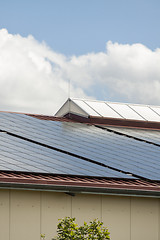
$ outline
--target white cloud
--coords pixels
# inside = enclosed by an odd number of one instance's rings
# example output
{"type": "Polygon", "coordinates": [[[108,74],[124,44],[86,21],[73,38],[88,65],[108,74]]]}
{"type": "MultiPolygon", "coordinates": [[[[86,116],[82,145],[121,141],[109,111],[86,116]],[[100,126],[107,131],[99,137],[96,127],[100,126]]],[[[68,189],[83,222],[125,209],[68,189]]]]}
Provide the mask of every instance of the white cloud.
{"type": "Polygon", "coordinates": [[[6,29],[1,29],[0,35],[0,110],[7,110],[38,113],[49,114],[53,114],[61,105],[66,99],[68,95],[68,81],[71,80],[71,97],[81,97],[85,98],[94,90],[93,92],[99,91],[99,96],[101,96],[101,100],[115,99],[132,102],[154,104],[160,104],[160,48],[153,51],[141,44],[135,44],[131,45],[108,42],[106,46],[106,52],[91,53],[77,57],[76,56],[68,57],[55,52],[43,43],[40,43],[31,36],[25,38],[19,35],[13,35],[8,33],[6,29]]]}
{"type": "MultiPolygon", "coordinates": [[[[64,75],[62,70],[64,65],[67,63],[67,59],[63,55],[55,53],[44,44],[39,43],[31,36],[24,38],[19,35],[10,35],[5,28],[0,31],[0,104],[0,110],[7,110],[38,113],[49,114],[53,114],[67,98],[68,94],[68,79],[64,75]]],[[[83,90],[77,87],[70,86],[77,97],[81,97],[81,96],[85,97],[83,90]]]]}

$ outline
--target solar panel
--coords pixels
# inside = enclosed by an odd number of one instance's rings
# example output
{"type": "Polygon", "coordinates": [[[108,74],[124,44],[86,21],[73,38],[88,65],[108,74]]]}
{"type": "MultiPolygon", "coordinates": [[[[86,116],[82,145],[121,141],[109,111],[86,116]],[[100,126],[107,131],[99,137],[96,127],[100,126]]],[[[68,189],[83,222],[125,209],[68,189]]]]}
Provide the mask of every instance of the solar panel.
{"type": "MultiPolygon", "coordinates": [[[[122,171],[128,172],[146,178],[154,180],[160,180],[160,159],[159,161],[160,148],[144,142],[139,142],[133,139],[128,139],[127,137],[114,134],[97,128],[93,126],[86,126],[85,124],[57,122],[36,119],[25,115],[9,113],[0,113],[0,117],[3,119],[0,122],[0,128],[14,133],[19,135],[60,149],[66,151],[85,157],[89,158],[93,160],[107,165],[113,168],[116,168],[122,171]]],[[[83,165],[85,161],[78,159],[76,160],[83,165]]],[[[89,173],[89,167],[88,170],[89,173]]]]}
{"type": "Polygon", "coordinates": [[[119,132],[123,134],[124,134],[137,138],[141,140],[147,141],[155,144],[159,144],[160,146],[160,131],[156,130],[152,130],[146,129],[148,130],[140,129],[135,129],[119,127],[105,127],[108,129],[115,130],[113,131],[119,132]]]}
{"type": "Polygon", "coordinates": [[[4,133],[0,133],[0,170],[4,170],[24,171],[45,173],[66,174],[78,175],[93,176],[126,178],[126,176],[119,172],[114,171],[110,169],[85,161],[79,159],[51,149],[45,148],[36,144],[28,142],[24,140],[16,138],[4,133]]]}

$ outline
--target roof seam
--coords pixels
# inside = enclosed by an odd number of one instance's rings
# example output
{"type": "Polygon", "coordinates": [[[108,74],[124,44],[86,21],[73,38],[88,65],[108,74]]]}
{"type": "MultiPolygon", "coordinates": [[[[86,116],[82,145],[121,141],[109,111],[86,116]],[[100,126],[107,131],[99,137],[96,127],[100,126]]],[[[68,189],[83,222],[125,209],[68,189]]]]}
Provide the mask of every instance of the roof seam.
{"type": "Polygon", "coordinates": [[[160,116],[160,114],[153,109],[152,108],[151,106],[148,106],[149,108],[150,109],[159,116],[160,116]]]}
{"type": "Polygon", "coordinates": [[[104,103],[109,107],[121,117],[123,118],[121,119],[125,119],[122,115],[111,106],[106,102],[104,103]]]}
{"type": "Polygon", "coordinates": [[[4,132],[9,135],[26,141],[31,142],[38,145],[54,150],[71,156],[74,157],[81,159],[85,161],[91,162],[92,163],[109,169],[129,175],[129,174],[133,176],[134,177],[145,180],[147,179],[148,181],[149,179],[143,177],[138,175],[134,174],[133,173],[124,171],[117,168],[112,167],[103,163],[98,162],[89,158],[84,157],[76,154],[74,153],[69,152],[55,147],[42,143],[36,141],[13,133],[0,129],[0,132],[4,132]]]}
{"type": "Polygon", "coordinates": [[[88,106],[95,112],[102,117],[103,117],[101,114],[92,107],[85,101],[82,101],[88,106]]]}
{"type": "Polygon", "coordinates": [[[131,106],[128,104],[126,104],[127,106],[137,114],[146,121],[148,120],[139,113],[131,106]]]}
{"type": "Polygon", "coordinates": [[[115,134],[123,136],[134,139],[135,140],[143,142],[154,145],[160,147],[160,144],[155,143],[150,141],[135,137],[124,133],[113,130],[99,125],[94,125],[94,126],[103,130],[105,130],[109,132],[115,133],[115,134]]]}

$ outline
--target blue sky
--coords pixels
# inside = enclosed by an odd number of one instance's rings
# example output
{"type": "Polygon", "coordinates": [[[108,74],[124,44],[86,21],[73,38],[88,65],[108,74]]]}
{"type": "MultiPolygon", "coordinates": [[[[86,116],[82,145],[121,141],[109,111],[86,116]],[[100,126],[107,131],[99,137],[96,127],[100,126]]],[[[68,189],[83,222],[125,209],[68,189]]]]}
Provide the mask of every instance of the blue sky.
{"type": "Polygon", "coordinates": [[[18,33],[23,36],[33,35],[39,42],[44,41],[55,51],[68,55],[81,55],[90,52],[97,52],[104,51],[106,42],[109,40],[120,43],[125,44],[141,43],[153,50],[156,48],[160,47],[160,29],[159,25],[160,21],[160,0],[120,0],[69,0],[29,0],[25,1],[15,0],[6,0],[0,2],[0,28],[6,28],[10,33],[14,34],[18,33]]]}
{"type": "Polygon", "coordinates": [[[33,0],[13,0],[0,1],[0,110],[6,110],[50,114],[56,112],[69,95],[68,90],[68,84],[70,81],[70,96],[78,98],[89,98],[101,100],[112,101],[160,105],[160,18],[160,0],[120,0],[33,0]]]}

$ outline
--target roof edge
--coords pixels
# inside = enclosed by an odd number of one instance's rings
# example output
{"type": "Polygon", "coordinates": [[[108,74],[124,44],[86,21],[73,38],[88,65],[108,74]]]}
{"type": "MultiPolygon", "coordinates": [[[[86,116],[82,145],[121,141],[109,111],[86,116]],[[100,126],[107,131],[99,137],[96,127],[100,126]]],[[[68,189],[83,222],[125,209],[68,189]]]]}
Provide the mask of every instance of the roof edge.
{"type": "Polygon", "coordinates": [[[91,116],[88,118],[81,116],[80,116],[76,114],[70,113],[71,114],[66,114],[64,117],[69,119],[73,121],[73,120],[80,123],[87,123],[93,125],[97,124],[110,126],[125,127],[132,128],[149,129],[160,130],[160,122],[148,121],[135,120],[119,119],[114,118],[98,117],[91,117],[91,116]]]}
{"type": "Polygon", "coordinates": [[[113,188],[105,188],[81,186],[63,185],[53,185],[37,184],[33,184],[11,183],[0,183],[0,189],[10,189],[23,190],[42,191],[46,191],[61,192],[71,194],[69,195],[73,196],[76,194],[93,194],[108,195],[125,196],[144,197],[152,197],[160,198],[160,190],[145,190],[141,189],[139,190],[135,189],[113,188]]]}
{"type": "Polygon", "coordinates": [[[51,191],[76,192],[80,193],[81,192],[85,192],[97,194],[108,194],[110,193],[131,195],[129,194],[139,195],[152,196],[156,196],[160,197],[160,181],[150,181],[135,179],[117,179],[94,177],[78,176],[58,175],[30,173],[14,172],[0,172],[0,188],[6,189],[13,188],[27,190],[36,190],[51,191]]]}

